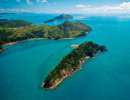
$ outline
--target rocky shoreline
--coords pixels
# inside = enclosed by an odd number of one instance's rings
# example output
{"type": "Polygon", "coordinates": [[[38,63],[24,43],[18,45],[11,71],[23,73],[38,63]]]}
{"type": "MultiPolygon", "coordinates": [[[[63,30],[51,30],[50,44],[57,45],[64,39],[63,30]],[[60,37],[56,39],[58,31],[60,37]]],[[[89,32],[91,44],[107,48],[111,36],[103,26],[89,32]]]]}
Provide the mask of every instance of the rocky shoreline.
{"type": "MultiPolygon", "coordinates": [[[[53,83],[48,83],[48,80],[45,80],[41,85],[41,87],[47,90],[51,90],[56,88],[62,81],[68,77],[73,75],[76,71],[80,70],[82,65],[87,59],[92,58],[94,59],[98,54],[100,51],[101,50],[97,51],[91,58],[91,56],[87,56],[82,58],[79,60],[79,64],[76,69],[70,68],[72,69],[61,69],[61,73],[60,71],[61,75],[61,77],[59,77],[55,80],[51,82],[53,83]]],[[[78,48],[79,47],[79,43],[78,45],[71,45],[71,47],[78,48]]],[[[63,60],[62,58],[58,64],[59,66],[59,63],[63,60]]]]}
{"type": "Polygon", "coordinates": [[[0,49],[0,53],[4,51],[5,50],[7,49],[5,47],[4,49],[0,49]]]}
{"type": "Polygon", "coordinates": [[[80,70],[82,65],[86,60],[90,58],[89,56],[86,57],[81,59],[80,62],[80,63],[77,69],[75,70],[72,69],[71,71],[63,70],[62,71],[62,76],[63,76],[60,80],[59,78],[54,82],[56,83],[52,83],[54,84],[48,88],[45,88],[44,86],[46,82],[45,81],[41,84],[41,88],[42,87],[47,90],[51,90],[56,88],[62,81],[68,77],[73,75],[76,71],[80,70]]]}

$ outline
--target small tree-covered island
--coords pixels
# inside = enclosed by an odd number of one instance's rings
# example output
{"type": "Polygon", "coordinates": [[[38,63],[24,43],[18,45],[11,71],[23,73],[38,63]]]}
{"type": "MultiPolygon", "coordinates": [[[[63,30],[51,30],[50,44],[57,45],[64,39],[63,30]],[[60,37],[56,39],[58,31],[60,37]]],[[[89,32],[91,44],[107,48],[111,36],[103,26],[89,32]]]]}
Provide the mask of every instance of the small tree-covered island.
{"type": "Polygon", "coordinates": [[[65,20],[74,18],[70,15],[66,14],[62,14],[52,19],[45,21],[43,22],[46,23],[53,22],[57,20],[65,20]]]}
{"type": "Polygon", "coordinates": [[[106,48],[105,46],[99,46],[99,45],[92,42],[86,42],[84,43],[83,43],[79,45],[70,53],[64,57],[63,58],[55,68],[50,72],[45,80],[41,85],[41,87],[42,87],[47,90],[51,90],[57,87],[63,80],[69,76],[70,76],[75,72],[80,69],[81,69],[81,65],[83,64],[86,59],[94,57],[98,54],[99,51],[103,52],[108,50],[106,48]]]}
{"type": "Polygon", "coordinates": [[[65,22],[59,25],[54,26],[42,25],[32,25],[32,23],[22,20],[9,20],[7,21],[0,21],[0,51],[3,51],[2,46],[6,44],[14,44],[21,41],[30,39],[39,38],[45,38],[58,40],[59,39],[63,39],[68,38],[66,39],[73,38],[74,38],[82,36],[86,36],[86,34],[92,30],[91,28],[83,23],[79,22],[81,21],[75,22],[65,21],[65,22]]]}

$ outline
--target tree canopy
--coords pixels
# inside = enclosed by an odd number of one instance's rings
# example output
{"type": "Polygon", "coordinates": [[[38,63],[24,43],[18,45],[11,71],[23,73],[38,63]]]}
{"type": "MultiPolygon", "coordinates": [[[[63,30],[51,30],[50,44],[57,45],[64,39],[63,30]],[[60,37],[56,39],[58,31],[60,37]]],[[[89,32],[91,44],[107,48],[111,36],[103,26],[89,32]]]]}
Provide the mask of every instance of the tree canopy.
{"type": "Polygon", "coordinates": [[[86,32],[88,32],[92,30],[90,27],[80,22],[75,22],[65,21],[65,22],[61,24],[56,26],[40,25],[31,25],[31,23],[26,21],[20,20],[11,20],[9,21],[0,21],[0,41],[1,41],[0,45],[2,48],[2,44],[8,43],[11,42],[16,42],[28,39],[35,38],[49,38],[47,39],[55,38],[53,39],[57,40],[61,38],[72,38],[81,36],[85,36],[86,34],[86,32]]]}
{"type": "Polygon", "coordinates": [[[73,72],[74,72],[78,69],[79,69],[80,62],[87,56],[92,57],[94,57],[98,52],[99,51],[103,52],[107,50],[105,46],[99,46],[99,45],[92,42],[86,42],[81,44],[78,46],[79,47],[75,49],[70,53],[64,57],[63,58],[60,62],[49,74],[45,80],[44,88],[48,88],[53,85],[58,78],[61,79],[64,75],[62,74],[63,70],[65,70],[67,74],[73,74],[73,72]]]}

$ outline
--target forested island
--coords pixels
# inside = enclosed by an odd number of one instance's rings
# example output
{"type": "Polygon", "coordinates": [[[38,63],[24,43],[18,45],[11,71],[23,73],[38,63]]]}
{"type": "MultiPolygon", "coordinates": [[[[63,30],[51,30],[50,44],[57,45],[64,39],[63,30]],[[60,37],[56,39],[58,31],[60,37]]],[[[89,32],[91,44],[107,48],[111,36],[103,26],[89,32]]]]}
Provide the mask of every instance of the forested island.
{"type": "Polygon", "coordinates": [[[28,26],[32,24],[33,23],[28,22],[24,20],[11,20],[5,21],[7,20],[1,20],[0,23],[0,27],[13,27],[11,28],[15,27],[19,27],[28,26]]]}
{"type": "Polygon", "coordinates": [[[2,52],[2,45],[6,44],[7,43],[14,43],[25,40],[36,38],[45,38],[59,40],[57,39],[70,38],[74,38],[82,36],[86,36],[86,32],[90,32],[92,29],[88,26],[83,23],[79,22],[81,21],[75,22],[65,21],[65,22],[61,24],[56,26],[40,25],[32,25],[32,23],[22,20],[9,20],[7,21],[0,21],[0,49],[2,52]]]}
{"type": "Polygon", "coordinates": [[[99,46],[99,45],[92,42],[86,42],[81,44],[70,53],[64,57],[63,58],[55,68],[50,72],[45,80],[41,85],[41,87],[42,87],[47,90],[50,90],[56,88],[63,80],[69,76],[70,76],[75,72],[80,69],[81,69],[81,65],[83,64],[86,59],[94,57],[98,54],[99,51],[103,52],[108,50],[106,48],[105,46],[99,46]]]}
{"type": "Polygon", "coordinates": [[[65,20],[74,18],[70,15],[66,14],[62,14],[52,19],[45,21],[43,22],[45,23],[54,22],[56,20],[65,20]]]}
{"type": "MultiPolygon", "coordinates": [[[[30,39],[40,38],[55,39],[55,40],[67,38],[75,38],[83,36],[87,36],[85,35],[92,30],[91,27],[90,27],[79,21],[78,22],[74,22],[66,21],[63,23],[59,25],[54,26],[42,25],[31,25],[33,24],[24,20],[8,20],[6,21],[0,21],[0,51],[1,53],[4,49],[2,47],[3,45],[10,44],[15,44],[18,42],[30,39]]],[[[63,80],[69,76],[70,76],[75,72],[80,69],[82,64],[86,59],[96,56],[99,51],[103,52],[106,51],[106,47],[104,46],[99,46],[99,45],[92,42],[85,42],[85,43],[78,45],[74,45],[71,47],[76,47],[73,51],[64,57],[63,58],[59,63],[54,70],[51,71],[41,86],[46,89],[48,90],[56,88],[56,86],[62,82],[63,80]]]]}

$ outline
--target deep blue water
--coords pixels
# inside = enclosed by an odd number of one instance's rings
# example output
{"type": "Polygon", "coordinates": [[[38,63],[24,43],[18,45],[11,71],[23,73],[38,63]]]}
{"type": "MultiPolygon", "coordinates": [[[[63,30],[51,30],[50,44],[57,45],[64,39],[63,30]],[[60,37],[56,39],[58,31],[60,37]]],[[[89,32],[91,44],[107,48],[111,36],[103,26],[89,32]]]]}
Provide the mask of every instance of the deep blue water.
{"type": "MultiPolygon", "coordinates": [[[[31,40],[19,43],[15,45],[10,46],[6,46],[7,50],[6,50],[0,54],[0,100],[130,100],[130,40],[130,16],[99,16],[77,15],[72,15],[76,18],[70,20],[74,22],[78,20],[92,27],[93,31],[88,34],[88,36],[71,40],[58,40],[60,41],[43,39],[37,40],[31,40]],[[101,53],[94,59],[89,59],[82,65],[82,69],[77,72],[72,76],[63,81],[57,88],[51,91],[47,91],[41,88],[40,89],[40,85],[44,80],[48,74],[58,63],[62,58],[64,56],[74,49],[69,46],[72,44],[78,44],[86,41],[92,41],[101,45],[106,45],[109,52],[101,53]]],[[[4,15],[3,19],[21,19],[29,21],[36,24],[44,24],[43,21],[52,18],[57,15],[45,14],[12,14],[14,15],[8,14],[10,15],[4,15]]],[[[50,25],[58,25],[64,21],[55,21],[57,22],[47,24],[50,25]]]]}

